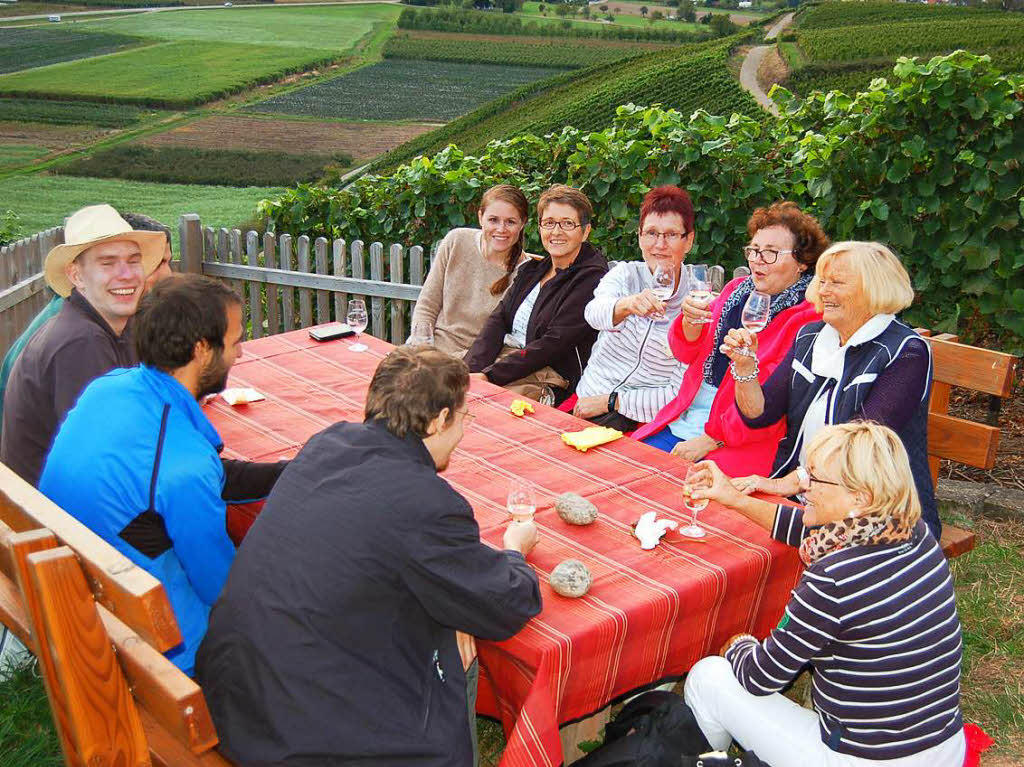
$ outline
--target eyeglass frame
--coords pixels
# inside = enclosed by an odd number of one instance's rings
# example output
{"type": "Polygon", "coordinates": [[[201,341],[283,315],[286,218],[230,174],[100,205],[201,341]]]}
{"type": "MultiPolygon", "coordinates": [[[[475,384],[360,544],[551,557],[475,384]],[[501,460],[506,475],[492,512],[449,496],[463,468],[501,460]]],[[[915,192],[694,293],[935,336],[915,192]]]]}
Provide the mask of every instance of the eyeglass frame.
{"type": "Polygon", "coordinates": [[[787,254],[792,254],[798,251],[794,249],[778,250],[771,248],[761,249],[754,246],[744,246],[743,250],[745,257],[748,262],[752,261],[751,252],[766,265],[772,265],[776,263],[780,255],[787,254]],[[766,256],[767,253],[774,253],[775,255],[773,259],[769,261],[766,256]]]}
{"type": "Polygon", "coordinates": [[[463,415],[463,424],[465,425],[471,423],[475,420],[476,416],[475,414],[471,413],[468,408],[461,410],[456,410],[455,412],[463,415]]]}
{"type": "Polygon", "coordinates": [[[658,232],[650,230],[644,231],[638,230],[639,237],[643,240],[647,240],[652,244],[656,244],[659,239],[664,239],[665,243],[672,245],[685,239],[691,233],[687,232],[678,232],[674,231],[666,232],[658,232]]]}
{"type": "Polygon", "coordinates": [[[538,223],[538,227],[547,231],[554,231],[557,227],[560,231],[569,232],[573,232],[586,226],[586,224],[570,221],[565,219],[561,220],[547,219],[538,223]]]}
{"type": "Polygon", "coordinates": [[[806,478],[808,486],[815,482],[822,484],[840,487],[846,487],[842,483],[819,478],[813,475],[807,467],[802,465],[797,467],[798,474],[803,474],[806,478]]]}

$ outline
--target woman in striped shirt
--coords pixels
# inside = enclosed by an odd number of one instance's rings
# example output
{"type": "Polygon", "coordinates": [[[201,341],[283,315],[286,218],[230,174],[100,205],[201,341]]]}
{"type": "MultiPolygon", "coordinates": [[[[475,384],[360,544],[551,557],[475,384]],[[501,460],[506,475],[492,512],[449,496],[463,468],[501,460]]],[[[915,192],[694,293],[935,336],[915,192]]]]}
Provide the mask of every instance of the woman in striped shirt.
{"type": "Polygon", "coordinates": [[[962,639],[951,576],[940,547],[924,525],[907,454],[899,437],[891,429],[872,422],[852,422],[823,428],[808,445],[806,468],[801,468],[807,506],[801,510],[745,496],[709,461],[690,489],[694,497],[710,498],[733,508],[771,531],[773,538],[797,547],[806,567],[779,624],[763,642],[744,634],[727,641],[719,657],[706,658],[695,665],[686,680],[685,696],[710,744],[724,750],[734,738],[774,767],[869,767],[961,767],[966,748],[959,702],[962,639]],[[815,711],[803,708],[781,694],[808,665],[813,670],[812,695],[815,711]]]}

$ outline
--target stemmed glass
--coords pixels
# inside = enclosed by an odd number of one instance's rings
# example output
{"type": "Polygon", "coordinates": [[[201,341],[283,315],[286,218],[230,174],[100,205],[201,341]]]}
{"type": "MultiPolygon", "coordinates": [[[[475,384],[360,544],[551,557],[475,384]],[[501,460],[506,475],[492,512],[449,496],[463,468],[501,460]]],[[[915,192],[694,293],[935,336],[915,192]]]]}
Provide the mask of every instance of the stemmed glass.
{"type": "Polygon", "coordinates": [[[684,505],[691,513],[691,523],[677,531],[680,535],[691,538],[702,538],[706,536],[706,531],[697,524],[697,513],[707,507],[709,499],[695,499],[691,497],[694,476],[701,470],[695,465],[691,465],[687,470],[684,482],[684,505]]]}
{"type": "Polygon", "coordinates": [[[369,347],[358,341],[358,336],[366,329],[368,322],[368,316],[365,302],[361,299],[351,299],[349,303],[347,317],[347,323],[356,334],[357,342],[349,346],[349,349],[354,352],[365,352],[369,347]]]}
{"type": "Polygon", "coordinates": [[[535,495],[533,486],[521,478],[513,477],[510,481],[506,505],[513,522],[529,522],[533,520],[536,507],[535,495]]]}
{"type": "MultiPolygon", "coordinates": [[[[663,302],[667,302],[671,297],[675,291],[675,269],[670,265],[658,264],[655,268],[652,274],[652,286],[651,290],[657,298],[663,302]]],[[[664,312],[660,312],[657,317],[664,317],[664,312]]]]}
{"type": "Polygon", "coordinates": [[[406,342],[407,345],[434,345],[433,326],[428,323],[422,322],[415,322],[412,327],[411,333],[406,342]]]}
{"type": "MultiPolygon", "coordinates": [[[[753,333],[759,333],[765,329],[769,321],[771,297],[766,293],[759,291],[752,291],[745,304],[741,316],[741,323],[744,328],[753,333]]],[[[744,347],[743,353],[749,356],[753,354],[748,347],[744,347]]]]}
{"type": "MultiPolygon", "coordinates": [[[[702,304],[703,308],[706,308],[712,299],[712,287],[711,280],[707,264],[693,264],[688,267],[689,271],[689,296],[702,304]]],[[[704,320],[695,321],[694,324],[705,324],[711,321],[705,318],[704,320]]]]}

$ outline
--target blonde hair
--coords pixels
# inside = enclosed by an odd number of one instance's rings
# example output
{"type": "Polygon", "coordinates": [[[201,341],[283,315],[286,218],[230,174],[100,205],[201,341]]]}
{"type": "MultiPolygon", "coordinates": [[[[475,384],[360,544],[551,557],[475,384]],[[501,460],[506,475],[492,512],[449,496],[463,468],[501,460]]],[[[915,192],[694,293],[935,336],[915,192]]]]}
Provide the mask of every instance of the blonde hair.
{"type": "Polygon", "coordinates": [[[814,436],[807,448],[807,462],[813,460],[817,467],[827,466],[836,473],[835,480],[852,492],[862,492],[871,499],[862,513],[867,514],[877,513],[901,521],[908,527],[913,527],[921,516],[921,507],[906,451],[901,439],[892,429],[871,421],[853,421],[842,424],[826,426],[814,436]]]}
{"type": "Polygon", "coordinates": [[[812,302],[819,313],[824,309],[819,293],[819,286],[822,275],[826,275],[837,260],[841,259],[859,282],[859,290],[871,315],[882,314],[896,314],[912,304],[914,297],[910,276],[896,255],[887,247],[877,242],[843,241],[834,244],[822,253],[816,265],[816,273],[806,292],[807,299],[812,302]]]}

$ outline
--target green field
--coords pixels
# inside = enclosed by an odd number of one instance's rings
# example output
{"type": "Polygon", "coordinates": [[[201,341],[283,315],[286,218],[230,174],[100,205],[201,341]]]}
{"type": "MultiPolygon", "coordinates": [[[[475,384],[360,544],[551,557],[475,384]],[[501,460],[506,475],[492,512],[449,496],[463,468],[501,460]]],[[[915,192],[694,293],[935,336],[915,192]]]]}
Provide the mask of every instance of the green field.
{"type": "Polygon", "coordinates": [[[9,98],[0,100],[0,119],[11,121],[28,122],[37,122],[64,125],[95,125],[99,127],[117,128],[126,127],[137,123],[140,119],[158,116],[159,112],[129,105],[109,104],[92,104],[84,102],[66,102],[51,100],[9,98]]]}
{"type": "Polygon", "coordinates": [[[110,53],[140,43],[138,39],[121,34],[90,32],[67,28],[32,27],[21,29],[0,28],[0,74],[110,53]]]}
{"type": "MultiPolygon", "coordinates": [[[[581,17],[568,17],[574,25],[595,26],[625,26],[698,32],[707,30],[706,26],[698,24],[664,19],[651,22],[640,16],[614,13],[615,5],[614,0],[605,1],[614,17],[614,22],[610,24],[599,21],[606,13],[599,10],[597,6],[591,6],[591,20],[586,20],[581,17]]],[[[528,17],[532,21],[560,23],[563,19],[554,13],[555,6],[545,2],[546,14],[541,16],[539,8],[540,3],[533,0],[528,0],[517,15],[528,17]]],[[[648,2],[651,12],[658,10],[666,16],[677,9],[648,2]]]]}
{"type": "MultiPolygon", "coordinates": [[[[0,144],[0,170],[22,165],[50,154],[51,150],[45,147],[27,144],[0,144]]],[[[6,204],[10,206],[10,200],[6,204]]]]}
{"type": "Polygon", "coordinates": [[[628,45],[611,45],[597,40],[580,40],[569,46],[552,46],[550,39],[540,38],[497,40],[473,39],[467,36],[455,36],[436,38],[411,36],[407,33],[399,33],[386,43],[383,54],[387,58],[416,59],[470,63],[503,64],[513,66],[527,66],[547,68],[575,69],[614,61],[647,49],[628,45]]]}
{"type": "Polygon", "coordinates": [[[212,44],[194,41],[160,43],[133,50],[0,76],[1,94],[119,102],[171,108],[195,105],[236,92],[250,86],[271,81],[291,72],[300,71],[334,58],[337,54],[329,50],[233,43],[212,44]]]}
{"type": "Polygon", "coordinates": [[[346,52],[377,23],[394,21],[400,12],[400,5],[361,4],[336,6],[280,6],[171,11],[142,14],[130,14],[88,23],[88,28],[114,33],[166,40],[194,40],[220,43],[229,42],[250,45],[269,45],[346,52]]]}
{"type": "Polygon", "coordinates": [[[171,226],[175,251],[178,252],[178,217],[184,213],[198,213],[204,225],[233,227],[250,220],[260,199],[280,194],[283,189],[271,187],[225,187],[167,184],[37,175],[22,175],[0,180],[0,200],[19,215],[21,229],[26,232],[37,232],[61,224],[66,216],[83,206],[107,202],[119,209],[147,214],[171,226]]]}
{"type": "Polygon", "coordinates": [[[949,5],[935,5],[868,1],[870,2],[826,2],[810,7],[801,14],[799,24],[802,29],[834,28],[855,25],[889,24],[894,22],[960,20],[973,20],[984,14],[999,13],[998,9],[965,8],[949,5]]]}
{"type": "Polygon", "coordinates": [[[413,119],[446,121],[470,111],[475,107],[524,84],[553,74],[554,70],[515,66],[507,67],[490,65],[390,59],[327,81],[297,89],[252,105],[251,111],[370,120],[398,120],[413,119]]]}

